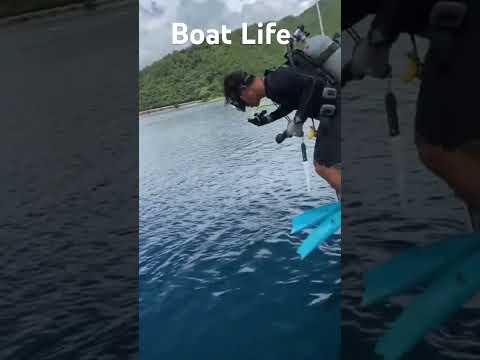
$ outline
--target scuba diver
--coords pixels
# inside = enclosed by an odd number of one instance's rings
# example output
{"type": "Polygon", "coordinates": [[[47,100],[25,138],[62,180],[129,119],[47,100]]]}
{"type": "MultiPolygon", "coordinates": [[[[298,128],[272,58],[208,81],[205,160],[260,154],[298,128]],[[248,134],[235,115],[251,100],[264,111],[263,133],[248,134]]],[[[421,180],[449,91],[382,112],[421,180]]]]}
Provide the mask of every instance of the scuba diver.
{"type": "Polygon", "coordinates": [[[342,5],[342,31],[347,30],[356,43],[352,58],[342,69],[342,87],[352,80],[362,80],[366,75],[381,79],[390,77],[389,51],[401,33],[409,33],[416,54],[415,36],[422,36],[431,42],[423,64],[419,59],[418,54],[414,56],[419,72],[417,77],[421,80],[415,119],[415,140],[420,160],[436,175],[444,180],[463,201],[467,204],[474,229],[480,230],[480,120],[471,117],[477,112],[476,92],[468,90],[470,84],[477,84],[480,80],[480,73],[477,68],[480,61],[480,53],[472,49],[472,44],[478,43],[478,32],[477,27],[480,20],[480,3],[475,1],[401,0],[379,0],[353,1],[343,0],[342,5]],[[361,38],[351,27],[368,15],[375,15],[365,40],[361,38]]]}
{"type": "MultiPolygon", "coordinates": [[[[257,126],[263,126],[284,117],[288,120],[287,129],[276,137],[276,142],[280,143],[293,136],[304,137],[303,126],[308,118],[321,120],[317,130],[313,127],[316,137],[314,153],[314,164],[317,174],[326,180],[335,190],[338,197],[341,192],[341,172],[340,168],[341,158],[341,128],[339,112],[339,82],[341,62],[340,51],[340,45],[335,41],[324,35],[320,35],[307,39],[309,35],[301,24],[295,31],[287,47],[286,64],[274,70],[265,71],[264,77],[258,77],[243,71],[236,71],[224,76],[224,94],[226,103],[233,105],[240,111],[245,111],[246,106],[257,107],[263,98],[268,98],[278,105],[277,109],[269,114],[264,110],[247,120],[257,126]],[[303,50],[294,49],[293,44],[297,42],[307,43],[303,50]],[[287,116],[296,110],[293,120],[287,116]]],[[[306,162],[306,149],[302,143],[302,154],[306,162]]]]}
{"type": "Polygon", "coordinates": [[[263,126],[284,117],[288,120],[287,129],[276,136],[275,141],[280,144],[286,139],[294,136],[302,138],[301,148],[303,165],[308,190],[310,190],[310,172],[303,130],[304,124],[308,118],[312,118],[312,125],[307,134],[308,138],[316,137],[314,153],[314,164],[317,174],[327,181],[337,194],[337,200],[306,211],[293,217],[291,235],[297,234],[307,229],[314,228],[297,249],[297,254],[303,259],[341,230],[341,150],[340,98],[341,52],[339,34],[332,39],[325,35],[319,3],[315,2],[317,10],[321,34],[311,37],[305,30],[303,25],[298,26],[288,41],[285,64],[273,70],[267,70],[262,78],[243,71],[236,71],[224,77],[224,93],[226,104],[230,104],[244,112],[247,106],[258,107],[263,98],[268,98],[279,107],[268,115],[265,109],[247,121],[257,126],[263,126]],[[319,120],[320,123],[316,129],[314,119],[319,120]],[[299,49],[294,46],[299,43],[303,46],[299,49]],[[295,112],[294,118],[290,118],[290,113],[295,112]]]}
{"type": "Polygon", "coordinates": [[[256,114],[247,121],[257,126],[263,126],[286,116],[296,110],[294,118],[288,122],[287,130],[275,138],[279,144],[286,138],[294,136],[300,137],[304,135],[303,126],[307,118],[321,119],[326,123],[317,134],[314,153],[314,164],[316,172],[332,186],[338,194],[341,190],[341,174],[340,169],[334,166],[341,162],[340,153],[340,125],[337,112],[339,98],[336,90],[319,77],[309,76],[287,67],[281,67],[272,71],[267,70],[264,77],[257,77],[242,71],[238,71],[228,74],[224,79],[224,93],[226,102],[235,105],[240,111],[245,111],[246,106],[257,107],[265,96],[280,106],[268,115],[266,109],[256,114]]]}
{"type": "MultiPolygon", "coordinates": [[[[375,266],[364,274],[364,291],[362,305],[369,305],[383,302],[388,298],[426,285],[425,290],[406,306],[398,318],[389,324],[388,329],[375,345],[375,352],[386,359],[397,360],[403,358],[430,331],[439,326],[474,297],[480,290],[480,277],[478,271],[480,255],[480,121],[476,119],[477,105],[477,93],[468,85],[480,82],[480,72],[478,68],[480,53],[471,48],[479,39],[480,1],[456,0],[445,1],[435,0],[366,0],[362,1],[342,0],[342,30],[348,32],[356,44],[351,59],[342,69],[342,87],[351,81],[360,80],[367,76],[382,79],[391,79],[391,67],[389,63],[390,49],[401,33],[409,34],[412,42],[412,51],[409,56],[414,70],[407,78],[416,78],[421,80],[415,118],[415,141],[419,158],[427,168],[446,182],[459,198],[466,202],[474,232],[451,237],[425,246],[414,246],[380,265],[375,266]],[[362,39],[352,26],[368,15],[374,15],[367,36],[362,39]],[[416,46],[415,36],[425,37],[429,42],[429,47],[423,63],[419,58],[416,46]]],[[[385,98],[385,102],[391,135],[399,133],[395,99],[390,89],[385,98]]]]}

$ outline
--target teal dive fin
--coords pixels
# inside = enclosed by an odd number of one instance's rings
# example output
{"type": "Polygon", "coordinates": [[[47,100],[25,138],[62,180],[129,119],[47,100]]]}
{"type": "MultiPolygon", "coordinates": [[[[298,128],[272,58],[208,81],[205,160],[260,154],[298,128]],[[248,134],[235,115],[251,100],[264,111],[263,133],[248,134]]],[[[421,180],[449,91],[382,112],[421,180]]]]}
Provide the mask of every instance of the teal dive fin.
{"type": "Polygon", "coordinates": [[[341,212],[339,207],[338,209],[325,218],[313,232],[306,238],[298,249],[297,252],[303,260],[307,256],[323,242],[331,236],[340,228],[341,224],[341,212]]]}
{"type": "Polygon", "coordinates": [[[378,266],[367,272],[364,278],[365,290],[362,305],[368,305],[377,303],[388,297],[410,289],[416,286],[427,282],[433,279],[447,267],[457,260],[470,254],[475,250],[480,250],[480,233],[474,233],[469,235],[456,236],[449,239],[440,241],[428,246],[418,247],[405,251],[404,253],[395,257],[390,261],[382,265],[378,266]]]}
{"type": "Polygon", "coordinates": [[[380,339],[375,350],[379,355],[383,355],[385,360],[397,360],[417,343],[433,328],[438,326],[460,308],[480,290],[480,274],[479,270],[480,258],[480,249],[475,252],[457,261],[442,275],[437,278],[426,291],[417,298],[402,314],[393,324],[392,328],[380,339]]]}
{"type": "Polygon", "coordinates": [[[324,205],[305,212],[297,216],[292,219],[292,229],[291,234],[295,234],[305,229],[319,224],[334,212],[340,209],[340,202],[336,202],[330,204],[324,205]]]}

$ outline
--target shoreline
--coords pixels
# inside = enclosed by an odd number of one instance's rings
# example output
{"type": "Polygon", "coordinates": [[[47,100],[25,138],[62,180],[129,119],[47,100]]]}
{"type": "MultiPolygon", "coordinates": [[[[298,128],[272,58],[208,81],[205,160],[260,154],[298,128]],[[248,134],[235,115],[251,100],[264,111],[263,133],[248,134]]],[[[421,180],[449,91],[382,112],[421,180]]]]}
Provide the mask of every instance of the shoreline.
{"type": "MultiPolygon", "coordinates": [[[[154,114],[158,113],[176,111],[190,108],[198,106],[205,104],[213,103],[223,101],[223,97],[220,97],[212,99],[206,101],[198,100],[183,103],[175,105],[171,105],[152,109],[142,111],[138,113],[139,121],[143,117],[154,114]]],[[[268,101],[262,101],[262,103],[257,109],[274,105],[274,104],[268,101]]]]}
{"type": "Polygon", "coordinates": [[[212,99],[206,101],[198,100],[182,103],[175,105],[171,105],[152,109],[141,111],[139,113],[139,119],[143,116],[161,112],[173,111],[177,110],[181,110],[197,106],[202,104],[206,104],[220,101],[224,98],[223,97],[220,97],[212,99]]]}

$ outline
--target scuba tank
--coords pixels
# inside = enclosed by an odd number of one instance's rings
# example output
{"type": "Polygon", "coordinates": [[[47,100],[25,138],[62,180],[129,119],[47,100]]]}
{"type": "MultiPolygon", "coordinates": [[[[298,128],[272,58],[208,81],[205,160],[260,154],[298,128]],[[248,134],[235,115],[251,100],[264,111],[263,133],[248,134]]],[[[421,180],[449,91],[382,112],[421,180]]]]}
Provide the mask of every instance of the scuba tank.
{"type": "Polygon", "coordinates": [[[340,82],[341,76],[341,49],[340,44],[336,42],[326,35],[319,35],[305,39],[306,45],[303,50],[305,54],[312,58],[324,71],[332,76],[337,83],[340,82]]]}
{"type": "Polygon", "coordinates": [[[300,71],[312,75],[327,77],[331,84],[336,84],[340,82],[341,76],[341,47],[339,41],[335,41],[325,35],[317,35],[309,38],[310,33],[304,31],[304,26],[300,24],[294,32],[287,47],[287,52],[285,56],[287,59],[287,65],[300,71]],[[294,45],[299,43],[304,44],[304,49],[295,49],[294,45]]]}
{"type": "MultiPolygon", "coordinates": [[[[338,35],[334,40],[324,34],[311,37],[309,33],[305,31],[304,25],[299,25],[293,33],[287,45],[287,50],[285,56],[287,60],[285,64],[293,69],[310,77],[322,77],[325,81],[327,85],[324,90],[323,98],[330,99],[337,97],[337,86],[340,82],[341,72],[341,51],[339,37],[338,35]],[[295,48],[295,44],[304,44],[303,49],[295,48]]],[[[285,139],[294,136],[303,136],[303,122],[299,123],[296,119],[291,119],[287,117],[288,123],[287,130],[277,135],[275,139],[278,144],[282,143],[285,139]]],[[[335,106],[324,104],[320,110],[320,116],[325,117],[332,116],[335,111],[335,106]]],[[[316,131],[315,126],[312,126],[307,134],[309,139],[313,139],[316,135],[316,131]]]]}

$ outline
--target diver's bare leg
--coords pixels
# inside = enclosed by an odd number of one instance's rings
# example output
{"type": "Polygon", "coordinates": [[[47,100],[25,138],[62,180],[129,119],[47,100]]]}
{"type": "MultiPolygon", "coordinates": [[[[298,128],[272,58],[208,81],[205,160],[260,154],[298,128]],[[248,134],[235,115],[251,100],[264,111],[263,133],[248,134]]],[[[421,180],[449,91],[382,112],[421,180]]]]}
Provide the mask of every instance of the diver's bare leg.
{"type": "Polygon", "coordinates": [[[466,151],[462,150],[448,151],[440,147],[423,143],[418,145],[418,152],[421,160],[431,171],[444,180],[469,207],[476,209],[480,209],[480,152],[466,151]]]}
{"type": "Polygon", "coordinates": [[[315,169],[318,175],[320,176],[327,181],[332,188],[334,188],[338,196],[341,192],[341,170],[337,168],[333,167],[327,167],[318,163],[319,162],[315,162],[315,169]]]}

